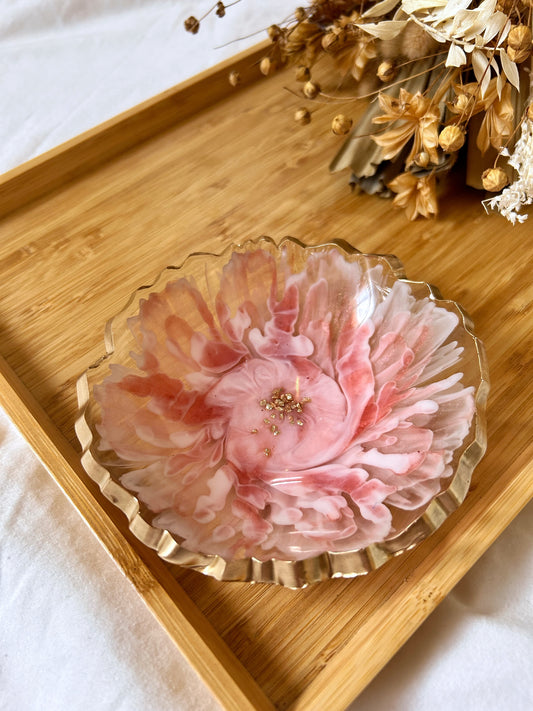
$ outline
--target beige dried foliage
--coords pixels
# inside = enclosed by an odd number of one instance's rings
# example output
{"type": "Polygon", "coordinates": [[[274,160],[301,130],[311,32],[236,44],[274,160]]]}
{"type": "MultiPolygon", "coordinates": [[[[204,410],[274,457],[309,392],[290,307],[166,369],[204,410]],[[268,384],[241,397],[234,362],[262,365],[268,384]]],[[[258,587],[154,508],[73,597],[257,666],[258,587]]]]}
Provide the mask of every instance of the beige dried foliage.
{"type": "Polygon", "coordinates": [[[396,207],[404,209],[409,220],[413,220],[420,216],[427,218],[438,215],[438,205],[436,191],[436,179],[434,174],[430,173],[422,176],[418,176],[410,172],[404,172],[391,181],[388,186],[396,195],[394,198],[393,203],[396,207]]]}
{"type": "MultiPolygon", "coordinates": [[[[345,135],[352,128],[346,93],[352,79],[359,85],[352,98],[377,95],[382,113],[377,116],[375,103],[371,103],[360,124],[365,129],[357,140],[343,144],[342,166],[352,165],[356,178],[365,177],[366,166],[359,169],[361,155],[349,155],[350,151],[367,151],[373,166],[378,150],[368,145],[373,142],[381,147],[381,161],[395,161],[393,170],[403,170],[389,185],[396,194],[394,204],[403,206],[410,218],[436,215],[435,171],[444,174],[455,162],[448,156],[459,151],[468,136],[484,154],[491,147],[504,153],[512,166],[508,145],[515,136],[517,119],[526,113],[523,85],[528,79],[527,63],[533,55],[532,28],[533,0],[486,0],[466,3],[436,0],[330,0],[310,0],[279,24],[272,24],[267,31],[272,47],[259,64],[259,70],[266,75],[286,64],[295,66],[295,80],[302,83],[302,95],[308,99],[322,98],[324,104],[333,100],[338,92],[345,113],[333,117],[331,128],[337,135],[345,135]],[[326,59],[319,67],[322,82],[323,66],[333,63],[340,80],[334,88],[327,79],[327,90],[323,93],[316,79],[315,63],[320,59],[326,59]],[[480,129],[471,128],[470,119],[477,114],[481,114],[480,129]],[[389,85],[382,92],[378,90],[379,82],[389,85]],[[370,121],[379,129],[369,130],[370,121]]],[[[204,19],[191,16],[184,22],[188,32],[197,33],[204,19]]],[[[301,108],[293,114],[296,121],[305,125],[311,119],[310,112],[301,108]]],[[[496,186],[502,179],[500,172],[488,172],[482,179],[496,186]]],[[[217,2],[210,10],[222,17],[231,4],[217,2]]],[[[530,165],[532,150],[520,165],[530,165]]],[[[230,75],[230,84],[237,85],[240,78],[230,75]]]]}
{"type": "Polygon", "coordinates": [[[507,83],[503,88],[501,98],[496,95],[494,99],[485,109],[485,114],[476,139],[476,144],[482,153],[486,152],[490,146],[500,151],[509,140],[514,130],[514,111],[511,86],[507,83]]]}
{"type": "Polygon", "coordinates": [[[377,124],[391,123],[398,124],[384,133],[372,136],[373,140],[383,148],[382,159],[387,160],[395,158],[412,139],[411,149],[405,163],[408,167],[420,152],[427,152],[430,162],[438,163],[438,134],[440,119],[440,110],[432,104],[431,99],[418,92],[413,94],[402,88],[399,93],[399,99],[384,93],[379,93],[379,102],[384,113],[374,118],[373,122],[377,124]]]}
{"type": "Polygon", "coordinates": [[[360,82],[370,61],[374,59],[378,56],[378,51],[375,41],[370,38],[363,37],[351,43],[345,45],[334,54],[333,58],[337,71],[344,77],[351,76],[356,82],[360,82]]]}
{"type": "Polygon", "coordinates": [[[489,106],[498,98],[497,78],[493,77],[489,83],[486,92],[482,98],[479,85],[476,81],[464,84],[454,84],[453,88],[455,95],[453,102],[447,102],[447,106],[451,112],[460,115],[466,115],[470,117],[482,111],[486,111],[489,106]]]}
{"type": "Polygon", "coordinates": [[[289,62],[303,64],[307,66],[312,66],[316,60],[322,48],[321,43],[323,34],[323,30],[315,23],[304,20],[291,29],[286,32],[283,39],[283,53],[285,57],[289,62]]]}
{"type": "Polygon", "coordinates": [[[322,47],[326,52],[331,51],[335,51],[335,47],[343,42],[341,31],[335,31],[336,27],[334,30],[328,32],[322,36],[321,43],[322,47]]]}
{"type": "Polygon", "coordinates": [[[460,120],[467,119],[476,114],[484,112],[484,116],[476,138],[476,145],[484,154],[491,146],[499,150],[506,144],[513,132],[515,118],[512,97],[513,89],[509,83],[505,83],[501,91],[501,96],[498,95],[497,77],[493,77],[484,96],[480,96],[479,85],[475,82],[454,87],[456,94],[455,101],[446,103],[452,113],[456,114],[460,120]]]}

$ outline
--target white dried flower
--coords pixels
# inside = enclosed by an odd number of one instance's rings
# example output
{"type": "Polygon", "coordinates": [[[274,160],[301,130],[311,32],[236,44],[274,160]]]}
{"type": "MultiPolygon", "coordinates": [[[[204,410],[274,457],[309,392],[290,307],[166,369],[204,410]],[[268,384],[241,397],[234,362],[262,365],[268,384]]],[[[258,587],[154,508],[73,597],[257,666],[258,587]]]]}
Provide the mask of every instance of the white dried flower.
{"type": "Polygon", "coordinates": [[[483,201],[484,207],[498,210],[503,216],[513,224],[517,222],[522,223],[527,219],[527,215],[519,214],[522,208],[533,203],[533,123],[526,118],[522,121],[521,135],[515,146],[514,150],[508,161],[509,165],[513,167],[517,173],[517,178],[513,183],[503,190],[501,194],[483,201]]]}
{"type": "Polygon", "coordinates": [[[412,21],[423,27],[426,32],[440,43],[448,43],[449,47],[446,66],[461,67],[468,63],[468,54],[471,58],[471,63],[483,97],[488,87],[492,72],[499,78],[501,71],[515,87],[519,88],[518,70],[515,63],[503,49],[503,45],[511,27],[511,22],[507,14],[497,9],[497,0],[482,0],[477,7],[471,8],[472,0],[450,0],[446,2],[439,0],[402,0],[401,8],[412,21]]]}

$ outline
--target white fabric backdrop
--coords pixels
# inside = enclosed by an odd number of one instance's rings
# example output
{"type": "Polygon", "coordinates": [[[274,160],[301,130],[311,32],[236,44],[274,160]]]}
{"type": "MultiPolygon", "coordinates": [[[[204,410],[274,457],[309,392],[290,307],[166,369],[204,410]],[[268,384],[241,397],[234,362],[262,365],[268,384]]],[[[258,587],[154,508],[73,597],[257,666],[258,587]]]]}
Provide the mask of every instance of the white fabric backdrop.
{"type": "MultiPolygon", "coordinates": [[[[2,486],[0,525],[0,709],[7,711],[139,711],[149,708],[165,711],[215,710],[218,705],[152,617],[129,582],[121,574],[31,452],[4,413],[0,411],[0,467],[2,486]],[[120,626],[124,610],[129,612],[130,628],[120,626]]],[[[196,37],[182,31],[182,21],[193,12],[199,17],[210,2],[190,0],[3,0],[0,9],[0,173],[41,153],[262,38],[263,34],[216,49],[230,40],[260,30],[294,10],[295,2],[246,0],[228,10],[230,18],[209,17],[196,37]]],[[[529,711],[533,705],[533,507],[531,503],[351,707],[351,711],[529,711]]]]}

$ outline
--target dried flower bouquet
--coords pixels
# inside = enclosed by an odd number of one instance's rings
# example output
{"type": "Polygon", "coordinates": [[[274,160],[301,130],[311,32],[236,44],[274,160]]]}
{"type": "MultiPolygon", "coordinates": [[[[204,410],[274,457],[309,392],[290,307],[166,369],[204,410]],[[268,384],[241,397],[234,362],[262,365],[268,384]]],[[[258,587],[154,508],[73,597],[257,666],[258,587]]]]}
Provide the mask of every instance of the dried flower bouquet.
{"type": "MultiPolygon", "coordinates": [[[[282,65],[294,65],[296,82],[302,82],[301,98],[334,106],[341,97],[334,91],[326,92],[313,75],[319,62],[327,57],[343,82],[353,81],[359,88],[352,91],[354,105],[363,98],[372,99],[362,117],[354,125],[344,91],[342,98],[343,111],[332,118],[332,132],[348,137],[331,164],[332,170],[351,169],[351,182],[364,191],[393,197],[394,204],[405,210],[409,220],[438,214],[437,177],[449,171],[467,140],[485,157],[477,187],[500,194],[483,202],[514,222],[527,219],[519,210],[533,200],[531,169],[533,112],[528,107],[530,92],[531,25],[533,0],[359,0],[314,0],[305,7],[297,7],[289,21],[267,28],[272,45],[259,67],[265,76],[282,65]]],[[[296,109],[295,120],[305,126],[313,116],[307,105],[296,109]]],[[[202,22],[191,16],[185,23],[186,30],[197,33],[202,22]]],[[[212,9],[220,16],[224,16],[227,5],[219,1],[212,9]]],[[[233,75],[230,80],[235,86],[240,78],[233,75]]]]}

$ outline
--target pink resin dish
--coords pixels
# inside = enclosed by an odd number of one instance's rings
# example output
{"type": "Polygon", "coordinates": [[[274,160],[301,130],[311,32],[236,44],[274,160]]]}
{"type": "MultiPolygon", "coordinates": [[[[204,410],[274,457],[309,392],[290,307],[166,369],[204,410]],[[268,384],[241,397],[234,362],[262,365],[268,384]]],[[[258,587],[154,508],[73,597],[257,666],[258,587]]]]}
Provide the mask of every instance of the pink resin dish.
{"type": "Polygon", "coordinates": [[[289,237],[278,246],[267,237],[227,249],[222,255],[192,254],[181,267],[168,267],[152,286],[139,289],[121,314],[107,324],[106,353],[78,382],[79,416],[76,428],[83,450],[83,465],[108,498],[127,514],[133,532],[164,559],[225,580],[274,582],[297,588],[326,578],[363,575],[428,536],[460,505],[467,493],[473,469],[485,450],[484,410],[488,381],[482,344],[474,335],[470,320],[457,304],[442,299],[433,286],[407,280],[395,257],[363,254],[340,241],[310,248],[289,237]]]}

